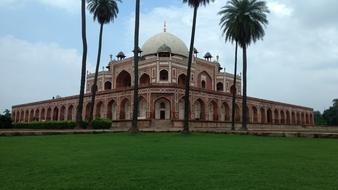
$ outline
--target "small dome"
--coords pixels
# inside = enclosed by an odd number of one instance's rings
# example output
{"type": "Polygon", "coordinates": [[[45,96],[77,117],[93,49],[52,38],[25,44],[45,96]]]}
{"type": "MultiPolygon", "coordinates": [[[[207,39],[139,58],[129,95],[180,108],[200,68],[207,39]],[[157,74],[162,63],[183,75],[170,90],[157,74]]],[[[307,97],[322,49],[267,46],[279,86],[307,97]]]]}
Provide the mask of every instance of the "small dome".
{"type": "Polygon", "coordinates": [[[165,44],[164,44],[158,48],[157,53],[171,53],[171,48],[165,44]]]}
{"type": "Polygon", "coordinates": [[[124,53],[121,51],[115,56],[118,58],[125,58],[126,57],[124,53]]]}
{"type": "Polygon", "coordinates": [[[171,51],[171,53],[188,57],[189,51],[187,47],[183,41],[174,35],[170,33],[166,32],[162,32],[152,37],[145,42],[142,48],[143,52],[142,56],[157,54],[159,49],[165,44],[166,46],[170,47],[171,51]]]}
{"type": "Polygon", "coordinates": [[[207,52],[204,56],[204,58],[208,59],[212,58],[212,56],[210,52],[207,52]]]}
{"type": "Polygon", "coordinates": [[[195,47],[194,49],[194,54],[195,54],[199,53],[197,49],[195,47]]]}

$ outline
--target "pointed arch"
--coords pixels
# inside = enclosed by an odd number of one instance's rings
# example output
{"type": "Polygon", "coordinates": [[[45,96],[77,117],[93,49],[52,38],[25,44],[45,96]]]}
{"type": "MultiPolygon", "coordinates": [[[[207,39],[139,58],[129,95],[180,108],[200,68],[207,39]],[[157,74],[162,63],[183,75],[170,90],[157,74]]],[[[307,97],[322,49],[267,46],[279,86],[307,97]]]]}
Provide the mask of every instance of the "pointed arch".
{"type": "Polygon", "coordinates": [[[162,70],[161,70],[159,74],[160,78],[160,81],[168,81],[169,77],[168,71],[164,69],[162,70]]]}
{"type": "Polygon", "coordinates": [[[58,121],[59,112],[59,108],[57,107],[56,106],[53,110],[53,116],[52,120],[57,121],[58,121]]]}
{"type": "Polygon", "coordinates": [[[261,120],[259,121],[263,124],[265,124],[267,122],[266,117],[266,113],[264,108],[260,108],[260,113],[261,119],[260,117],[261,120]]]}
{"type": "Polygon", "coordinates": [[[222,92],[224,91],[224,84],[222,82],[218,82],[217,85],[217,91],[222,92]]]}
{"type": "Polygon", "coordinates": [[[120,106],[120,119],[122,119],[129,120],[130,118],[130,103],[129,99],[126,98],[122,100],[120,106]]]}
{"type": "Polygon", "coordinates": [[[117,119],[116,114],[116,103],[114,99],[113,99],[109,101],[107,108],[107,118],[112,119],[110,120],[115,120],[117,119]]]}
{"type": "Polygon", "coordinates": [[[228,104],[226,103],[228,102],[224,102],[221,107],[221,121],[230,121],[230,109],[228,104]]]}
{"type": "Polygon", "coordinates": [[[60,109],[60,121],[64,121],[65,119],[65,115],[66,117],[65,113],[66,115],[66,107],[64,106],[63,105],[60,109]]]}
{"type": "Polygon", "coordinates": [[[155,102],[155,107],[154,112],[155,110],[154,116],[155,114],[155,119],[157,119],[166,120],[171,119],[171,104],[170,100],[169,100],[165,98],[161,97],[162,98],[158,98],[155,102]]]}
{"type": "Polygon", "coordinates": [[[96,108],[95,112],[96,110],[95,114],[95,118],[103,118],[104,114],[104,105],[102,101],[100,101],[96,104],[96,108]]]}
{"type": "Polygon", "coordinates": [[[281,110],[280,113],[280,124],[285,124],[285,114],[283,110],[281,110]]]}
{"type": "Polygon", "coordinates": [[[194,103],[194,112],[195,120],[205,120],[205,104],[202,99],[198,98],[200,99],[197,99],[194,103]]]}
{"type": "Polygon", "coordinates": [[[184,74],[180,74],[178,77],[178,86],[181,87],[185,87],[186,77],[186,75],[184,74]]]}
{"type": "Polygon", "coordinates": [[[92,106],[90,102],[89,101],[86,105],[85,110],[85,120],[87,120],[88,121],[90,116],[90,112],[91,106],[92,106]]]}
{"type": "Polygon", "coordinates": [[[212,79],[209,74],[205,71],[201,72],[198,76],[198,87],[201,88],[209,90],[212,90],[212,79]]]}
{"type": "Polygon", "coordinates": [[[123,70],[124,71],[121,71],[118,75],[116,79],[116,88],[127,88],[131,87],[131,76],[127,71],[123,70]]]}
{"type": "Polygon", "coordinates": [[[290,115],[290,111],[287,110],[286,113],[286,124],[289,125],[291,124],[291,120],[290,117],[291,119],[290,115]]]}
{"type": "Polygon", "coordinates": [[[112,83],[110,81],[106,81],[104,84],[104,90],[111,90],[112,88],[112,83]]]}
{"type": "Polygon", "coordinates": [[[139,98],[138,114],[138,118],[141,119],[146,119],[147,117],[147,102],[145,98],[141,96],[139,98]]]}
{"type": "Polygon", "coordinates": [[[208,105],[208,118],[209,116],[208,120],[211,121],[217,121],[218,119],[218,108],[217,104],[213,99],[208,105]]]}
{"type": "Polygon", "coordinates": [[[38,108],[35,110],[35,114],[34,119],[35,121],[39,121],[40,117],[40,110],[38,108]]]}
{"type": "Polygon", "coordinates": [[[67,116],[67,120],[70,121],[72,121],[74,117],[73,118],[74,112],[74,106],[72,105],[71,104],[68,108],[67,116]]]}
{"type": "Polygon", "coordinates": [[[274,115],[274,124],[279,124],[279,111],[276,109],[275,108],[274,115]]]}
{"type": "Polygon", "coordinates": [[[252,122],[254,123],[258,123],[258,110],[256,106],[252,106],[252,120],[253,118],[252,122]]]}
{"type": "Polygon", "coordinates": [[[267,122],[268,124],[272,124],[273,123],[272,116],[272,112],[270,108],[267,110],[267,122]]]}
{"type": "Polygon", "coordinates": [[[52,109],[49,107],[47,110],[46,120],[49,121],[52,119],[52,109]]]}
{"type": "Polygon", "coordinates": [[[141,75],[140,80],[140,85],[141,87],[150,85],[150,76],[147,74],[145,73],[141,75]]]}

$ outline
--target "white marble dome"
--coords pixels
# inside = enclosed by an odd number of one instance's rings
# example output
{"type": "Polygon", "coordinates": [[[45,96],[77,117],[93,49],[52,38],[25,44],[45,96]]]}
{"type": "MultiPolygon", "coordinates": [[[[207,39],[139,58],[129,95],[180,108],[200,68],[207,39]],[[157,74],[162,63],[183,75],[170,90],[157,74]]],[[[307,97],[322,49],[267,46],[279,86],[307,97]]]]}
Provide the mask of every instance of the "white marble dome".
{"type": "Polygon", "coordinates": [[[148,39],[144,44],[142,48],[142,56],[152,55],[153,54],[157,54],[158,51],[160,47],[163,47],[163,45],[167,46],[171,49],[171,53],[188,57],[189,51],[187,47],[183,41],[174,35],[170,33],[166,32],[162,32],[148,39]]]}

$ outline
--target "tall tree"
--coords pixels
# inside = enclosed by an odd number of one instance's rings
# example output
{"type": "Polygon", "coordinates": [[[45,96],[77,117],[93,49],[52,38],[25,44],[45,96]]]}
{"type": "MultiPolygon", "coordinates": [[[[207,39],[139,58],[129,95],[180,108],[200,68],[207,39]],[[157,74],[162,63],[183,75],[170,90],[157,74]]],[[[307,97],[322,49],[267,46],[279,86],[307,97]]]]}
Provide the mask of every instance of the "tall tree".
{"type": "Polygon", "coordinates": [[[94,81],[92,88],[92,96],[90,110],[90,114],[88,124],[88,128],[92,128],[93,114],[93,112],[95,104],[95,99],[97,91],[97,81],[100,63],[101,53],[102,44],[103,28],[104,24],[107,24],[111,22],[116,18],[119,11],[118,7],[117,2],[121,2],[121,0],[88,0],[88,8],[89,10],[93,15],[94,22],[96,19],[100,25],[99,43],[98,47],[98,51],[96,67],[94,81]]]}
{"type": "Polygon", "coordinates": [[[130,129],[129,128],[129,132],[133,133],[137,133],[138,131],[137,121],[138,113],[138,103],[139,105],[138,98],[138,66],[140,49],[139,48],[139,29],[140,5],[140,0],[136,0],[135,17],[135,23],[134,42],[134,51],[133,49],[134,55],[134,93],[133,108],[132,125],[130,129]]]}
{"type": "Polygon", "coordinates": [[[237,81],[237,62],[238,42],[238,34],[236,31],[237,24],[235,20],[232,17],[232,8],[229,4],[229,1],[228,4],[221,8],[221,12],[220,10],[218,14],[221,15],[220,25],[221,27],[223,36],[225,36],[225,41],[227,42],[234,43],[235,41],[235,56],[234,71],[233,84],[231,88],[232,96],[232,117],[231,121],[232,121],[231,129],[235,131],[235,121],[236,107],[237,81]]]}
{"type": "Polygon", "coordinates": [[[183,3],[187,3],[188,5],[194,9],[193,18],[192,28],[190,45],[189,52],[188,60],[187,77],[185,81],[185,87],[184,106],[184,127],[182,133],[187,134],[190,132],[189,129],[189,120],[190,104],[189,100],[190,92],[190,84],[191,72],[192,58],[194,51],[194,44],[195,36],[196,24],[198,8],[201,6],[205,6],[211,2],[209,1],[215,1],[213,0],[183,0],[183,3]]]}
{"type": "Polygon", "coordinates": [[[263,39],[265,34],[264,27],[268,24],[267,15],[269,11],[265,1],[253,0],[230,0],[226,6],[220,11],[223,12],[224,26],[227,30],[226,34],[232,35],[231,40],[237,40],[239,45],[243,50],[243,86],[242,109],[242,129],[247,130],[247,116],[248,112],[247,107],[247,47],[252,43],[254,43],[258,40],[263,39]]]}
{"type": "Polygon", "coordinates": [[[86,2],[87,1],[83,0],[81,2],[81,11],[82,31],[82,37],[83,47],[82,62],[81,77],[80,86],[79,103],[77,107],[76,118],[76,126],[77,128],[81,128],[83,127],[82,124],[83,119],[82,118],[83,104],[84,94],[85,84],[86,70],[87,52],[87,48],[86,29],[86,2]]]}

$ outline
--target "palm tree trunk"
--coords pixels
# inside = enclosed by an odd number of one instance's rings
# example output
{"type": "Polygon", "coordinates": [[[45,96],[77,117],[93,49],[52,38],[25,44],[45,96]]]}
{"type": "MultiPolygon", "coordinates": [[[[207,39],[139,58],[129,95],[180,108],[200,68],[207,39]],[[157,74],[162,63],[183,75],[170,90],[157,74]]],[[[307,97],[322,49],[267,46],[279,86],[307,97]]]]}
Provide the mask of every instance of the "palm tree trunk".
{"type": "Polygon", "coordinates": [[[135,24],[134,44],[134,97],[133,108],[132,125],[130,129],[129,130],[130,133],[137,133],[138,131],[137,121],[138,113],[138,73],[139,49],[139,24],[140,4],[140,0],[136,0],[136,5],[135,24]]]}
{"type": "Polygon", "coordinates": [[[190,114],[189,116],[190,108],[190,104],[189,100],[190,92],[190,85],[191,71],[192,59],[194,48],[195,31],[196,27],[197,12],[198,8],[196,5],[194,8],[193,21],[191,37],[189,53],[188,62],[187,74],[185,83],[185,87],[184,106],[184,127],[182,133],[184,134],[188,134],[189,132],[189,124],[190,114]]]}
{"type": "Polygon", "coordinates": [[[242,108],[242,128],[243,130],[247,130],[247,54],[246,50],[247,48],[245,44],[243,47],[243,91],[242,108]]]}
{"type": "Polygon", "coordinates": [[[232,93],[232,125],[231,130],[235,130],[235,123],[236,105],[235,101],[236,102],[237,87],[236,83],[237,79],[237,55],[238,47],[238,43],[236,40],[235,53],[235,59],[234,72],[233,87],[235,88],[231,90],[233,90],[232,93]]]}
{"type": "Polygon", "coordinates": [[[81,11],[82,17],[81,15],[82,25],[82,35],[83,49],[82,62],[81,79],[80,86],[79,103],[77,107],[76,120],[76,128],[82,128],[82,116],[83,106],[84,92],[85,86],[86,70],[87,52],[87,48],[86,29],[86,9],[85,0],[82,0],[81,7],[81,11]]]}
{"type": "Polygon", "coordinates": [[[97,91],[97,82],[99,69],[100,63],[101,54],[102,44],[103,26],[105,24],[101,23],[100,28],[99,41],[98,52],[96,68],[95,73],[94,82],[92,88],[92,94],[90,110],[90,114],[88,124],[88,128],[91,129],[93,128],[92,121],[93,123],[93,115],[95,104],[95,99],[97,91]]]}

